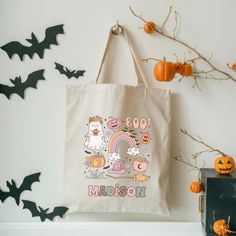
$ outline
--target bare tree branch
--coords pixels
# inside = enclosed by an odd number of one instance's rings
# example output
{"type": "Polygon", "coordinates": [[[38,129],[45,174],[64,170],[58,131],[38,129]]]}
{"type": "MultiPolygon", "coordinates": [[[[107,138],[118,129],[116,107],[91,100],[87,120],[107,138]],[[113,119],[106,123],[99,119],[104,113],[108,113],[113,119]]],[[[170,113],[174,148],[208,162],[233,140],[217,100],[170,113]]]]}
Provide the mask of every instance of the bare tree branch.
{"type": "Polygon", "coordinates": [[[198,170],[199,171],[200,170],[199,166],[198,168],[196,162],[195,165],[190,162],[187,160],[183,160],[182,156],[180,155],[174,157],[175,160],[180,162],[192,168],[190,169],[193,170],[198,170]]]}
{"type": "Polygon", "coordinates": [[[208,152],[214,152],[223,156],[226,156],[226,154],[222,151],[219,149],[214,148],[203,141],[202,138],[198,137],[195,137],[188,132],[187,131],[187,130],[180,129],[181,133],[188,136],[190,138],[194,141],[200,144],[201,144],[207,148],[208,149],[200,152],[198,152],[193,155],[193,159],[199,158],[198,157],[202,154],[208,152]]]}
{"type": "MultiPolygon", "coordinates": [[[[236,82],[236,79],[229,73],[218,68],[210,61],[212,56],[212,54],[210,58],[208,58],[202,55],[196,48],[191,46],[185,42],[175,37],[177,36],[174,35],[172,36],[167,33],[164,32],[163,29],[169,19],[170,15],[172,11],[172,5],[169,10],[168,14],[163,23],[160,29],[155,29],[156,32],[165,37],[176,42],[181,45],[189,49],[196,54],[198,58],[205,62],[208,66],[212,68],[212,70],[216,71],[224,76],[224,80],[230,80],[234,82],[236,82]]],[[[147,21],[141,16],[135,13],[135,12],[130,6],[129,8],[133,15],[141,20],[145,23],[147,23],[147,21]]],[[[197,84],[196,79],[195,77],[195,84],[197,84]]],[[[197,76],[196,74],[195,76],[197,76]]],[[[213,79],[212,77],[211,79],[213,79]]]]}
{"type": "Polygon", "coordinates": [[[160,31],[163,32],[163,29],[167,22],[169,18],[172,11],[172,6],[170,6],[169,11],[162,25],[161,26],[160,31]]]}

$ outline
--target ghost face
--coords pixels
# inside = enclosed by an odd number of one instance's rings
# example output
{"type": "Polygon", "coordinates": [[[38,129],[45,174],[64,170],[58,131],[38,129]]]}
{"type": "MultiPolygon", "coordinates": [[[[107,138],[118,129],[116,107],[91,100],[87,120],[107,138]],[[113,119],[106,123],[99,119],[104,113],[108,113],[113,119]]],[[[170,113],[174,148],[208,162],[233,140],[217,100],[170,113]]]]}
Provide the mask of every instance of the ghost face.
{"type": "Polygon", "coordinates": [[[102,125],[100,121],[92,121],[91,123],[90,121],[89,128],[89,134],[95,136],[103,135],[102,134],[102,125]]]}

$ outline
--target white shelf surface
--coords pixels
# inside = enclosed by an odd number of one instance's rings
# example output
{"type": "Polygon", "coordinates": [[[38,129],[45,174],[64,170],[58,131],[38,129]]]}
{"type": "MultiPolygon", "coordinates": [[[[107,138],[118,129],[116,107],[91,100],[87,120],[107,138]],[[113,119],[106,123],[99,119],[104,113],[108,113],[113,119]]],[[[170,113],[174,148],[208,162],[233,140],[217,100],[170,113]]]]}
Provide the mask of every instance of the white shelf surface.
{"type": "Polygon", "coordinates": [[[62,236],[88,236],[92,235],[101,236],[122,236],[128,235],[131,236],[174,236],[200,236],[202,235],[200,223],[171,222],[60,222],[58,223],[54,222],[50,223],[46,222],[47,223],[0,223],[0,235],[3,236],[62,236]]]}

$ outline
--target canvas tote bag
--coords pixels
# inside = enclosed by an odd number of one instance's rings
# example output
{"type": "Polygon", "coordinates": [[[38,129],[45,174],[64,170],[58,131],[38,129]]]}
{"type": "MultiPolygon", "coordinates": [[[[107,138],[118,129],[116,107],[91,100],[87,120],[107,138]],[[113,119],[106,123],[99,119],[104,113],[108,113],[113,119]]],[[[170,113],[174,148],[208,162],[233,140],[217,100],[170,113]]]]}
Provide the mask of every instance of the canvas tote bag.
{"type": "Polygon", "coordinates": [[[149,87],[143,77],[125,28],[123,28],[123,36],[128,45],[137,74],[137,86],[124,85],[107,83],[101,83],[99,77],[108,49],[108,44],[113,36],[113,30],[110,31],[98,75],[96,80],[86,85],[67,85],[66,90],[66,106],[67,110],[64,173],[64,200],[63,204],[69,207],[70,212],[129,212],[152,213],[160,215],[169,216],[170,212],[167,202],[167,196],[169,181],[169,136],[170,114],[170,91],[149,87]]]}

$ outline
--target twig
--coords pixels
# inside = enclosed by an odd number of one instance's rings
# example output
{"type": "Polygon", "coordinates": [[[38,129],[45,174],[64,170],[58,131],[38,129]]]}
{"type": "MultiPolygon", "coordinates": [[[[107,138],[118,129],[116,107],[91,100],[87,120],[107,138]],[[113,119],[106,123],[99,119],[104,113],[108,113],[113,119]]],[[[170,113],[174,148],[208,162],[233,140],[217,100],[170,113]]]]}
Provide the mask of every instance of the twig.
{"type": "Polygon", "coordinates": [[[177,156],[176,156],[173,158],[177,161],[181,162],[186,165],[192,168],[192,170],[198,170],[199,171],[200,170],[199,166],[198,168],[196,162],[195,165],[191,163],[188,161],[183,160],[182,156],[180,155],[177,156]]]}
{"type": "Polygon", "coordinates": [[[178,20],[177,11],[175,11],[175,25],[173,33],[173,38],[176,38],[176,32],[178,24],[178,20]]]}
{"type": "Polygon", "coordinates": [[[159,59],[151,57],[150,57],[148,58],[143,58],[142,61],[147,62],[145,63],[149,62],[149,60],[159,61],[163,61],[159,59]]]}
{"type": "Polygon", "coordinates": [[[214,152],[219,154],[223,156],[226,156],[226,154],[222,151],[219,149],[214,148],[211,146],[207,144],[203,141],[201,137],[197,137],[197,138],[192,135],[191,134],[187,132],[187,130],[180,129],[181,133],[184,133],[182,134],[186,135],[194,141],[200,144],[201,144],[207,148],[207,150],[199,152],[193,155],[193,159],[197,159],[201,154],[208,152],[214,152]]]}
{"type": "Polygon", "coordinates": [[[129,8],[131,12],[132,12],[134,16],[135,16],[141,20],[145,23],[147,23],[147,22],[143,17],[136,14],[131,7],[130,5],[129,8]]]}
{"type": "Polygon", "coordinates": [[[197,79],[200,77],[195,76],[193,77],[194,83],[192,86],[194,89],[195,87],[199,89],[200,92],[201,90],[201,89],[199,85],[197,79]]]}
{"type": "Polygon", "coordinates": [[[227,80],[227,78],[222,78],[224,77],[220,78],[219,76],[219,78],[210,76],[211,75],[200,76],[198,72],[193,72],[193,75],[196,75],[193,77],[196,77],[198,79],[203,79],[210,80],[208,79],[215,80],[222,80],[220,81],[224,80],[227,80]]]}
{"type": "Polygon", "coordinates": [[[194,57],[196,58],[189,59],[185,62],[188,64],[189,63],[193,63],[197,61],[197,60],[201,60],[201,58],[199,57],[194,57]]]}
{"type": "MultiPolygon", "coordinates": [[[[180,44],[189,49],[193,52],[207,64],[215,71],[219,72],[221,74],[226,77],[225,80],[230,80],[234,82],[236,82],[236,79],[230,74],[229,73],[218,68],[207,58],[200,53],[197,49],[191,46],[185,42],[175,37],[168,34],[163,31],[163,28],[167,22],[170,16],[172,9],[172,5],[169,10],[169,12],[160,29],[155,29],[155,31],[163,36],[180,44]]],[[[148,22],[142,17],[135,13],[133,9],[130,6],[129,8],[133,15],[141,20],[146,23],[148,22]]]]}
{"type": "Polygon", "coordinates": [[[177,54],[175,53],[172,54],[175,56],[177,62],[178,60],[179,62],[177,54]]]}
{"type": "MultiPolygon", "coordinates": [[[[160,29],[161,32],[163,32],[163,29],[169,18],[172,11],[172,6],[170,6],[168,14],[162,25],[160,29]]],[[[130,6],[131,11],[134,12],[131,8],[130,6]]]]}
{"type": "Polygon", "coordinates": [[[225,64],[227,65],[228,69],[232,70],[231,65],[230,67],[229,63],[225,64]]]}
{"type": "Polygon", "coordinates": [[[194,154],[192,154],[193,159],[196,159],[204,153],[210,152],[210,149],[208,149],[206,150],[200,151],[194,154]]]}

